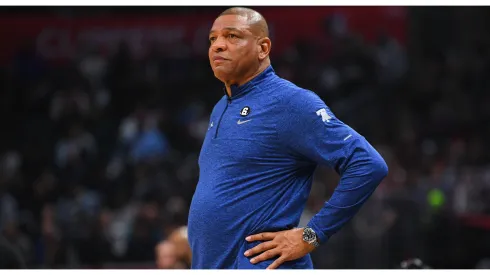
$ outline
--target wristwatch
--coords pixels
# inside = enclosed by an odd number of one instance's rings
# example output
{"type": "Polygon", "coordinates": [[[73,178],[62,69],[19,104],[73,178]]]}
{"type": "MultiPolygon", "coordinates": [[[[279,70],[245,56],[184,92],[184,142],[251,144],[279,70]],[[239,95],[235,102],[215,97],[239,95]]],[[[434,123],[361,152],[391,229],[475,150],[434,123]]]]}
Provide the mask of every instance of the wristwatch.
{"type": "Polygon", "coordinates": [[[319,244],[317,236],[315,232],[312,228],[308,227],[304,227],[303,230],[303,241],[304,241],[317,247],[319,246],[319,244]]]}

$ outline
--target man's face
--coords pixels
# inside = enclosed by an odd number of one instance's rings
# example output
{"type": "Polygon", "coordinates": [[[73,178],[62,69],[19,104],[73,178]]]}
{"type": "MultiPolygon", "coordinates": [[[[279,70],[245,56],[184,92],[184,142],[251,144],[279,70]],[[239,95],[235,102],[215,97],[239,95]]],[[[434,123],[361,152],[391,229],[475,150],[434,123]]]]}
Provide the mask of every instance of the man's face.
{"type": "Polygon", "coordinates": [[[214,73],[217,78],[224,82],[237,81],[241,80],[248,73],[252,72],[258,68],[258,62],[259,46],[257,43],[257,37],[252,33],[246,17],[235,15],[224,15],[217,18],[214,23],[210,32],[209,39],[210,43],[209,54],[210,63],[214,73]]]}

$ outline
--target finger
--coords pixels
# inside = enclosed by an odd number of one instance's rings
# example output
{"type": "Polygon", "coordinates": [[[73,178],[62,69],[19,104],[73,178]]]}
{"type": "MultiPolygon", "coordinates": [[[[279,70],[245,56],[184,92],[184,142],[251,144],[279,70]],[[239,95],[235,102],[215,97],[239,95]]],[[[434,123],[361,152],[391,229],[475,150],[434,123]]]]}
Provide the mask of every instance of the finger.
{"type": "Polygon", "coordinates": [[[245,251],[244,255],[247,256],[251,256],[262,252],[268,250],[275,248],[277,245],[274,243],[270,241],[266,242],[264,242],[246,251],[245,251]]]}
{"type": "Polygon", "coordinates": [[[286,261],[286,257],[280,256],[282,257],[280,257],[273,262],[272,264],[267,267],[267,269],[275,269],[279,267],[280,265],[286,261]]]}
{"type": "Polygon", "coordinates": [[[275,256],[280,254],[280,250],[278,249],[271,249],[273,250],[268,250],[264,252],[258,256],[250,260],[251,263],[254,264],[267,260],[274,257],[275,256]]]}
{"type": "Polygon", "coordinates": [[[253,235],[247,237],[246,240],[250,242],[253,241],[265,241],[272,240],[275,236],[278,233],[268,232],[263,232],[265,233],[261,233],[253,235]]]}

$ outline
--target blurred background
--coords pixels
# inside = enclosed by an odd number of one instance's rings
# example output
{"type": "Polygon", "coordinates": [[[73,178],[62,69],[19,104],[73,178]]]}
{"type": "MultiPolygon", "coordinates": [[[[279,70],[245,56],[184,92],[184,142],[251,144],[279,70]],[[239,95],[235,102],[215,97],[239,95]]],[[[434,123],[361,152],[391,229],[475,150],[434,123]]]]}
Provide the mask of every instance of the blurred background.
{"type": "MultiPolygon", "coordinates": [[[[198,178],[197,159],[212,107],[223,94],[222,85],[213,75],[207,59],[208,32],[215,17],[227,7],[2,7],[0,12],[0,228],[3,238],[23,256],[28,268],[189,268],[190,254],[186,241],[187,212],[198,178]]],[[[490,8],[479,7],[256,7],[267,19],[271,30],[273,67],[279,75],[319,94],[339,118],[361,133],[383,154],[391,172],[357,216],[325,245],[313,253],[316,268],[397,268],[402,260],[419,258],[434,268],[490,268],[490,144],[490,8]]],[[[339,176],[322,167],[317,172],[309,201],[301,221],[302,226],[320,209],[335,187],[339,176]]]]}

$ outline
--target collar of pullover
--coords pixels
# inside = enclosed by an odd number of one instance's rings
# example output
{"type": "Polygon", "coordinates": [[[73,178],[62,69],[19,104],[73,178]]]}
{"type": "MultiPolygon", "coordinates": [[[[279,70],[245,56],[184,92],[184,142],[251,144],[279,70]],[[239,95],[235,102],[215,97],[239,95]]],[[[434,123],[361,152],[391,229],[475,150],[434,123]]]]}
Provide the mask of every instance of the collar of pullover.
{"type": "MultiPolygon", "coordinates": [[[[236,85],[231,85],[231,97],[229,97],[230,100],[235,99],[244,95],[248,93],[253,90],[253,88],[257,86],[258,84],[274,75],[275,73],[271,65],[264,70],[264,71],[257,75],[257,76],[246,83],[240,86],[236,85]]],[[[228,96],[226,92],[226,88],[224,88],[224,93],[228,96]]]]}

